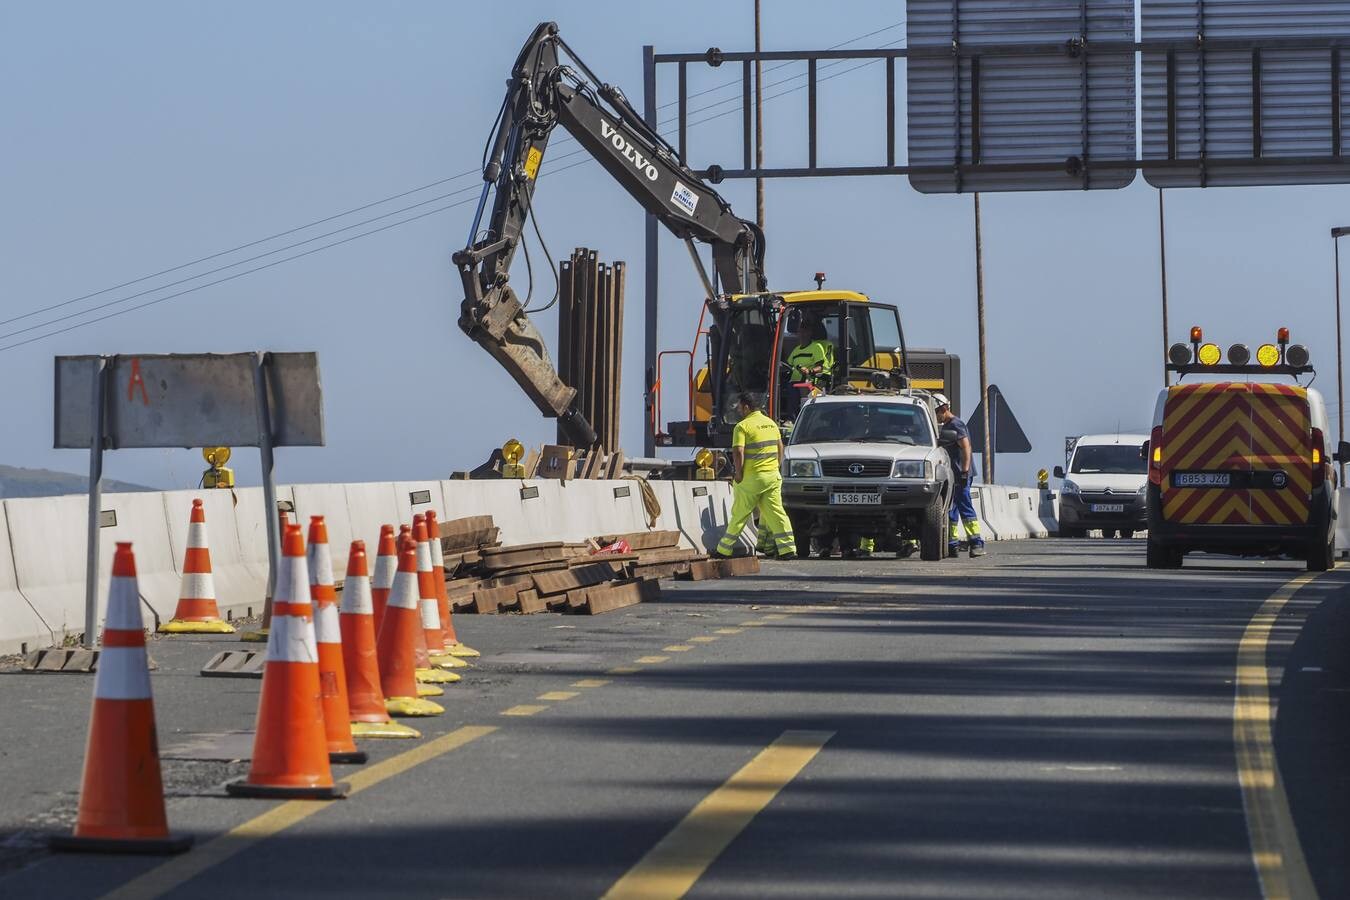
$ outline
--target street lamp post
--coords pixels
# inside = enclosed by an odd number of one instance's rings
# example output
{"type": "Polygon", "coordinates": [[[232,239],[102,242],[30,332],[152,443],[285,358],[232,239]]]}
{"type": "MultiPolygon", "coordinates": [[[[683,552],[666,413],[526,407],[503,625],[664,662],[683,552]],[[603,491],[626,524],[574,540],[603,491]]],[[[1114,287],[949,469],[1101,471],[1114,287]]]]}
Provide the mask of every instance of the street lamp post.
{"type": "MultiPolygon", "coordinates": [[[[1334,255],[1335,287],[1337,378],[1338,446],[1345,440],[1344,425],[1345,404],[1343,396],[1344,387],[1342,345],[1341,302],[1341,284],[1339,260],[1339,238],[1350,233],[1350,227],[1333,227],[1330,232],[1333,241],[1334,255]]],[[[1340,483],[1344,485],[1346,461],[1340,460],[1340,483]]]]}

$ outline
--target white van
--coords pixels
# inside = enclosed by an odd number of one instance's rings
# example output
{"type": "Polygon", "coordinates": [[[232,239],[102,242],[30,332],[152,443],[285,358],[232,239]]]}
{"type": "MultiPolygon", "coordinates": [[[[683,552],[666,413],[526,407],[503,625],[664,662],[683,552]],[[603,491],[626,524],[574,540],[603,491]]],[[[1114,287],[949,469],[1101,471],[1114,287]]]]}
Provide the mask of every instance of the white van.
{"type": "Polygon", "coordinates": [[[1130,433],[1126,434],[1085,435],[1077,439],[1068,462],[1068,471],[1058,466],[1053,470],[1056,477],[1063,479],[1060,496],[1059,533],[1060,537],[1085,537],[1089,530],[1100,529],[1104,536],[1132,537],[1134,533],[1147,529],[1147,506],[1148,462],[1141,448],[1150,436],[1130,433]]]}

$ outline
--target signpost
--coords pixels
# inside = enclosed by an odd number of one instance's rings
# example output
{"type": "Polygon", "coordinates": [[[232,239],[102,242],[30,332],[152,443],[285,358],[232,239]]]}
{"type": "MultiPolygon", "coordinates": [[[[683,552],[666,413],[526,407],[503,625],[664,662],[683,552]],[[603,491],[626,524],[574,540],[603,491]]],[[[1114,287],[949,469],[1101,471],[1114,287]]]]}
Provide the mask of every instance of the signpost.
{"type": "Polygon", "coordinates": [[[274,592],[280,552],[280,536],[277,529],[273,451],[276,446],[323,446],[322,391],[315,353],[259,353],[86,356],[56,357],[55,366],[54,448],[90,450],[89,511],[84,645],[92,648],[97,631],[100,511],[104,449],[224,446],[256,446],[260,449],[269,551],[268,596],[274,592]]]}

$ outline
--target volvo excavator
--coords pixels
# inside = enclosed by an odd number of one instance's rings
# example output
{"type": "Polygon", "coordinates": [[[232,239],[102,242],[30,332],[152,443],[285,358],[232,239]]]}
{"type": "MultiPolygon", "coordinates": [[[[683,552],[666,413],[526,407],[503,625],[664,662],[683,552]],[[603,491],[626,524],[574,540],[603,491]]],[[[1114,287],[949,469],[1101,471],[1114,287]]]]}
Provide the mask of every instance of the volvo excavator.
{"type": "MultiPolygon", "coordinates": [[[[719,180],[715,168],[704,178],[687,166],[674,147],[641,118],[619,88],[600,81],[549,23],[540,23],[522,49],[512,69],[505,98],[485,152],[484,185],[466,247],[453,255],[465,289],[458,326],[505,368],[545,416],[557,418],[564,432],[578,448],[594,446],[596,433],[577,409],[575,389],[563,383],[508,274],[514,254],[522,244],[540,170],[551,134],[561,124],[644,209],[687,245],[705,290],[704,309],[689,356],[688,418],[660,428],[659,374],[647,388],[658,445],[728,447],[735,422],[735,398],[742,390],[766,394],[770,415],[789,420],[801,397],[785,361],[802,329],[823,334],[835,347],[835,370],[826,374],[830,390],[902,389],[912,385],[898,310],[851,291],[823,289],[823,275],[817,274],[817,290],[770,293],[764,271],[765,235],[755,223],[742,219],[707,182],[719,180]],[[712,275],[704,267],[694,242],[711,245],[712,275]]],[[[916,382],[913,387],[951,388],[947,385],[916,382]]]]}

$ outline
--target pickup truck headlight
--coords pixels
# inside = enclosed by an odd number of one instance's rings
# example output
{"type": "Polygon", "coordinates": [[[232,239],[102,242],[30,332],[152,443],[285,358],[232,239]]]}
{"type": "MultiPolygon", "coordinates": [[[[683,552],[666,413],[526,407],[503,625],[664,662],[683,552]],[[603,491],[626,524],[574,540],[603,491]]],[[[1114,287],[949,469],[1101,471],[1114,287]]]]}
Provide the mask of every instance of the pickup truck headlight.
{"type": "Polygon", "coordinates": [[[894,463],[891,477],[896,478],[919,479],[930,479],[932,474],[927,460],[899,460],[894,463]]]}
{"type": "Polygon", "coordinates": [[[1061,491],[1063,494],[1070,495],[1078,495],[1080,492],[1079,486],[1072,480],[1064,480],[1062,484],[1061,491]]]}
{"type": "Polygon", "coordinates": [[[820,468],[817,461],[808,459],[798,459],[794,460],[790,459],[788,462],[788,473],[789,477],[803,478],[816,478],[820,477],[820,468]]]}

